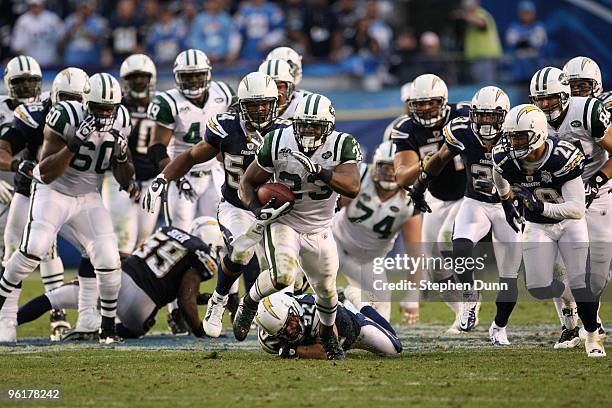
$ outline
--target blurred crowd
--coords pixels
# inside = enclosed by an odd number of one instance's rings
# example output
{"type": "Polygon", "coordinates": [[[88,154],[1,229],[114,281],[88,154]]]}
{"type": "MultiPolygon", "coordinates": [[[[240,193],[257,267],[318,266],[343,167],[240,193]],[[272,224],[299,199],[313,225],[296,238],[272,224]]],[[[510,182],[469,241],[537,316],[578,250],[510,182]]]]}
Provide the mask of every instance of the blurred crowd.
{"type": "MultiPolygon", "coordinates": [[[[151,56],[161,69],[169,68],[180,50],[191,47],[203,50],[218,68],[238,63],[259,63],[269,50],[280,45],[288,45],[302,54],[306,63],[332,63],[341,72],[359,76],[376,75],[386,83],[402,83],[426,72],[436,73],[450,84],[461,82],[495,82],[503,56],[501,39],[493,17],[475,0],[435,1],[443,6],[430,11],[444,15],[442,23],[436,23],[433,15],[429,26],[418,20],[420,13],[427,13],[428,2],[353,0],[293,0],[279,1],[257,0],[244,1],[230,0],[0,0],[0,59],[4,62],[13,55],[24,54],[35,57],[43,68],[76,66],[91,70],[116,68],[129,54],[144,52],[151,56]]],[[[518,4],[517,20],[503,36],[506,52],[517,60],[509,70],[510,80],[525,81],[538,64],[547,41],[545,27],[537,21],[535,6],[528,0],[518,4]]]]}

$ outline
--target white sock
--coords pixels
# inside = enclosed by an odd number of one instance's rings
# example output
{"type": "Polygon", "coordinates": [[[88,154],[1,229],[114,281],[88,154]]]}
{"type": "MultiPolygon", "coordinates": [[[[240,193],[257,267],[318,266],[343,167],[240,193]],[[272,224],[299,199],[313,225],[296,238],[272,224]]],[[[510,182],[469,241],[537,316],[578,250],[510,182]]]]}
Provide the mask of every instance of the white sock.
{"type": "Polygon", "coordinates": [[[267,270],[260,273],[260,274],[251,288],[249,292],[249,296],[253,301],[258,302],[264,298],[278,291],[275,287],[273,282],[271,270],[267,270]]]}
{"type": "Polygon", "coordinates": [[[44,286],[45,292],[49,292],[54,289],[63,285],[64,281],[64,269],[62,261],[59,257],[54,257],[56,258],[46,259],[41,261],[40,266],[40,273],[44,286]]]}
{"type": "Polygon", "coordinates": [[[12,291],[7,297],[0,313],[0,318],[4,318],[16,321],[17,320],[18,304],[19,297],[21,292],[21,288],[17,288],[12,291]]]}
{"type": "Polygon", "coordinates": [[[96,271],[97,282],[100,295],[100,301],[101,315],[104,317],[115,318],[117,305],[118,294],[121,286],[121,269],[117,269],[110,272],[104,272],[96,271]]]}
{"type": "Polygon", "coordinates": [[[99,295],[98,292],[97,282],[95,277],[86,277],[78,276],[79,286],[78,302],[78,306],[79,314],[84,310],[92,308],[95,309],[97,308],[97,303],[99,295]]]}

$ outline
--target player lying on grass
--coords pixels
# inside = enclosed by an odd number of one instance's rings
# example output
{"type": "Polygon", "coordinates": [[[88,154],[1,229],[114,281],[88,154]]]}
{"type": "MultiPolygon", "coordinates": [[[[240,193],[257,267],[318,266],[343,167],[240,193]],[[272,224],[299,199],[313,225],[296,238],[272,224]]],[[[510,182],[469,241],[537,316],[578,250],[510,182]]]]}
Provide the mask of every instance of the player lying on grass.
{"type": "MultiPolygon", "coordinates": [[[[179,307],[192,333],[198,337],[202,337],[204,333],[197,309],[196,299],[201,282],[211,279],[218,264],[217,252],[224,245],[217,221],[210,217],[201,217],[193,221],[190,234],[173,227],[163,227],[150,237],[131,255],[122,261],[121,288],[119,293],[117,315],[121,322],[117,327],[117,334],[123,338],[140,338],[154,325],[157,311],[173,299],[178,298],[179,307]]],[[[20,325],[36,319],[51,309],[77,309],[79,287],[77,280],[34,299],[19,309],[17,318],[20,325]]],[[[84,339],[76,332],[71,332],[63,339],[68,340],[84,339]]]]}
{"type": "MultiPolygon", "coordinates": [[[[255,321],[258,326],[258,340],[264,351],[273,354],[277,354],[282,358],[294,358],[327,359],[326,352],[319,340],[318,332],[320,324],[314,296],[310,294],[295,296],[283,292],[279,292],[265,298],[259,303],[255,321]]],[[[385,319],[368,304],[363,304],[358,312],[353,304],[345,300],[343,304],[338,305],[334,330],[337,334],[344,350],[357,349],[366,350],[384,356],[395,356],[400,354],[403,350],[401,342],[389,322],[385,319]]]]}

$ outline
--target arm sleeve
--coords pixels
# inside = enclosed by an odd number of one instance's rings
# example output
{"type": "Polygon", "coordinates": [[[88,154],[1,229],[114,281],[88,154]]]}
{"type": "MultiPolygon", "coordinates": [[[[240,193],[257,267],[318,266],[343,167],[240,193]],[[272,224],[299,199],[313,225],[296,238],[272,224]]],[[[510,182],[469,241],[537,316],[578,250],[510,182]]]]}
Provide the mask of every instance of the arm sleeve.
{"type": "Polygon", "coordinates": [[[347,134],[342,144],[340,155],[340,163],[355,163],[362,162],[363,158],[359,144],[351,134],[347,134]]]}
{"type": "Polygon", "coordinates": [[[545,202],[542,215],[546,217],[559,220],[570,219],[579,219],[585,216],[585,200],[584,187],[582,178],[579,176],[566,182],[562,187],[562,194],[564,201],[563,203],[557,204],[545,202]]]}
{"type": "Polygon", "coordinates": [[[510,192],[511,188],[511,187],[508,181],[504,179],[500,172],[494,170],[493,173],[493,177],[494,183],[498,192],[498,195],[501,197],[506,195],[510,192]]]}

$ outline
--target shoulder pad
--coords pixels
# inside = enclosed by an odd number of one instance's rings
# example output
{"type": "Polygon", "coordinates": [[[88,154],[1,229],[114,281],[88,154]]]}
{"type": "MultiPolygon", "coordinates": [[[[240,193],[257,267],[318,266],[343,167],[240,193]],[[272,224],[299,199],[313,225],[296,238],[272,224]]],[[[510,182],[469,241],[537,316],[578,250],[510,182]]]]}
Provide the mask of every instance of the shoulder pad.
{"type": "Polygon", "coordinates": [[[236,120],[236,115],[229,113],[222,113],[212,116],[208,121],[206,127],[214,134],[222,138],[227,137],[229,133],[227,127],[236,120]]]}
{"type": "Polygon", "coordinates": [[[310,294],[304,294],[302,295],[295,296],[295,299],[301,304],[316,304],[314,295],[310,294]]]}
{"type": "Polygon", "coordinates": [[[563,177],[580,168],[584,168],[584,162],[585,158],[583,153],[575,146],[569,142],[561,140],[555,146],[551,156],[555,156],[560,159],[561,167],[552,174],[556,177],[563,177]]]}
{"type": "Polygon", "coordinates": [[[454,147],[462,151],[465,150],[465,146],[460,140],[463,132],[469,129],[469,119],[466,117],[457,117],[449,122],[443,129],[443,134],[445,138],[445,142],[454,147]]]}
{"type": "Polygon", "coordinates": [[[285,119],[277,118],[274,123],[275,125],[280,126],[290,126],[292,125],[292,121],[288,119],[285,119]]]}
{"type": "Polygon", "coordinates": [[[229,85],[222,81],[212,81],[212,84],[216,85],[217,88],[219,93],[224,96],[225,99],[227,104],[230,105],[232,102],[235,94],[233,90],[229,85]]]}
{"type": "Polygon", "coordinates": [[[494,164],[497,168],[499,168],[505,164],[508,160],[509,156],[502,145],[500,144],[496,144],[498,145],[495,145],[492,151],[492,156],[494,164]]]}
{"type": "Polygon", "coordinates": [[[394,123],[393,122],[393,127],[390,134],[390,139],[406,139],[410,137],[410,131],[412,131],[412,122],[411,118],[407,115],[403,115],[396,119],[394,123]]]}
{"type": "Polygon", "coordinates": [[[30,112],[28,108],[25,104],[21,104],[13,111],[15,119],[20,121],[26,125],[30,127],[35,129],[39,127],[39,124],[30,112]]]}

